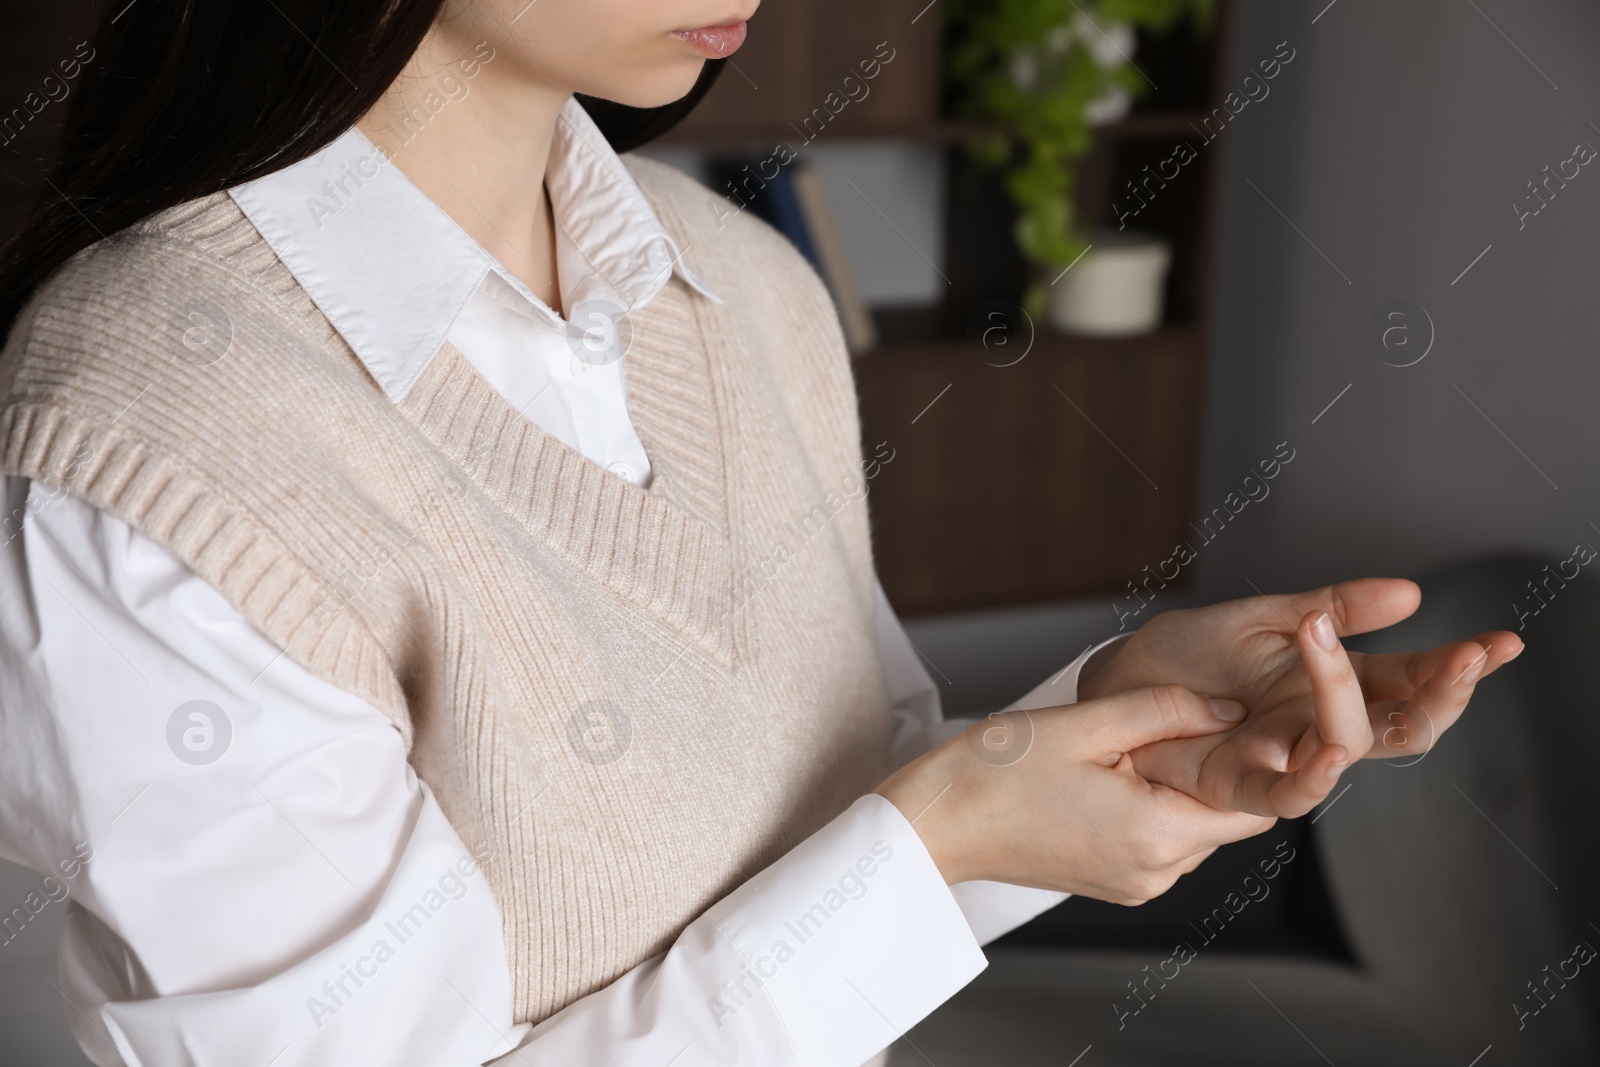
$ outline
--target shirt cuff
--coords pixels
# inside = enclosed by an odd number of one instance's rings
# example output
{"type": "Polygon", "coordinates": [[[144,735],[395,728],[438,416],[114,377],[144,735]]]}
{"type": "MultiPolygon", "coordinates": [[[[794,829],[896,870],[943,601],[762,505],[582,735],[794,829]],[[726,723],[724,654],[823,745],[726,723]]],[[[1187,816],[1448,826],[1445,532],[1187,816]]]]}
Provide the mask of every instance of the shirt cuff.
{"type": "Polygon", "coordinates": [[[908,819],[887,798],[871,793],[732,894],[715,904],[703,917],[736,946],[744,967],[723,979],[713,1013],[735,1013],[748,1000],[765,994],[782,1016],[800,1063],[857,1067],[916,1024],[980,973],[988,964],[962,910],[908,819]]]}
{"type": "Polygon", "coordinates": [[[1029,921],[1068,898],[1070,893],[1033,888],[994,881],[975,880],[953,884],[950,889],[979,945],[985,945],[1029,921]]]}
{"type": "Polygon", "coordinates": [[[1133,635],[1125,632],[1087,649],[1061,671],[1043,682],[1003,710],[1009,711],[1018,710],[1030,710],[1076,703],[1078,699],[1078,683],[1083,668],[1089,660],[1102,651],[1133,635]]]}
{"type": "MultiPolygon", "coordinates": [[[[1027,922],[1066,899],[1070,894],[991,881],[970,881],[951,885],[951,890],[979,944],[984,945],[1027,922]]],[[[1028,710],[1076,703],[1079,677],[1084,666],[1093,656],[1131,634],[1122,634],[1090,647],[1061,671],[1036,687],[1005,710],[1028,710]]],[[[950,734],[971,723],[964,719],[940,724],[950,734]]]]}

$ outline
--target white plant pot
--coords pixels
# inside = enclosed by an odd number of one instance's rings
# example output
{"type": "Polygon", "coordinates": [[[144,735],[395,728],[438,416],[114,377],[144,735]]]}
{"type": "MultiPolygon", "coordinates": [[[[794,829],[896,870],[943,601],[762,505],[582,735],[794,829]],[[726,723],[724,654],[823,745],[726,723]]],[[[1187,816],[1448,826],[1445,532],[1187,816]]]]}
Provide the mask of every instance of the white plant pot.
{"type": "Polygon", "coordinates": [[[1052,328],[1065,333],[1098,336],[1125,336],[1150,332],[1158,327],[1162,321],[1164,285],[1173,255],[1169,243],[1156,236],[1129,232],[1108,231],[1091,235],[1089,250],[1051,286],[1047,317],[1052,328]]]}

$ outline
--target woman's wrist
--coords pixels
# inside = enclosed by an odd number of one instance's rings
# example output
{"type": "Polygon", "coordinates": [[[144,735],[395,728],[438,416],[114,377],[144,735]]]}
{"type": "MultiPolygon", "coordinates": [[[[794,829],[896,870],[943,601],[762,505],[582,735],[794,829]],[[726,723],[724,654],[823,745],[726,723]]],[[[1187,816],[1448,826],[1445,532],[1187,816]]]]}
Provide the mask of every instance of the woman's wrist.
{"type": "Polygon", "coordinates": [[[965,742],[959,735],[897,770],[873,791],[888,800],[902,813],[922,841],[947,885],[983,877],[971,869],[969,853],[960,840],[957,796],[966,793],[961,757],[965,742]]]}

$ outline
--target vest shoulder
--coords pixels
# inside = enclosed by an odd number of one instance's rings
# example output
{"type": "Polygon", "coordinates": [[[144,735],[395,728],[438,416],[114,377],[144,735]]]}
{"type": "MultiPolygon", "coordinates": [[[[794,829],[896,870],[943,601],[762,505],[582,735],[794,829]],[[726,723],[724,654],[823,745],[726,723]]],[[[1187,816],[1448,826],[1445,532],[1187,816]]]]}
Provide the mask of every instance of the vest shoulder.
{"type": "Polygon", "coordinates": [[[75,281],[91,275],[98,283],[113,286],[150,286],[177,272],[202,285],[232,275],[254,287],[278,260],[264,239],[227,192],[218,192],[167,208],[85,248],[71,258],[39,288],[41,295],[64,281],[75,281]]]}
{"type": "Polygon", "coordinates": [[[115,352],[128,359],[144,349],[164,356],[187,353],[186,345],[208,329],[225,329],[231,320],[257,306],[296,301],[297,285],[256,229],[226,193],[217,193],[166,209],[76,253],[39,285],[18,317],[5,345],[5,363],[12,364],[45,355],[58,364],[115,352]]]}
{"type": "Polygon", "coordinates": [[[654,206],[665,204],[679,211],[706,210],[700,203],[713,204],[715,195],[711,190],[682,170],[660,160],[630,152],[619,157],[629,173],[654,206]]]}

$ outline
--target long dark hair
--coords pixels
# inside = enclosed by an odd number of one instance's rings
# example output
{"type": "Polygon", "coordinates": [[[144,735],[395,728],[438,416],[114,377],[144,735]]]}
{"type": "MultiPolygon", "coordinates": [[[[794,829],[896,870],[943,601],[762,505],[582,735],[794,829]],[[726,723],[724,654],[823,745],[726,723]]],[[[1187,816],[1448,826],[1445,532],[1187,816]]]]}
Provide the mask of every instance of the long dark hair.
{"type": "MultiPolygon", "coordinates": [[[[85,56],[77,94],[68,116],[59,158],[22,231],[0,252],[0,342],[36,287],[74,253],[168,207],[236,186],[298,162],[331,143],[368,111],[401,71],[438,15],[444,0],[170,0],[129,4],[113,0],[85,56]]],[[[579,96],[616,151],[626,151],[659,136],[682,119],[709,90],[725,61],[712,60],[686,97],[662,108],[642,109],[579,96]]]]}

